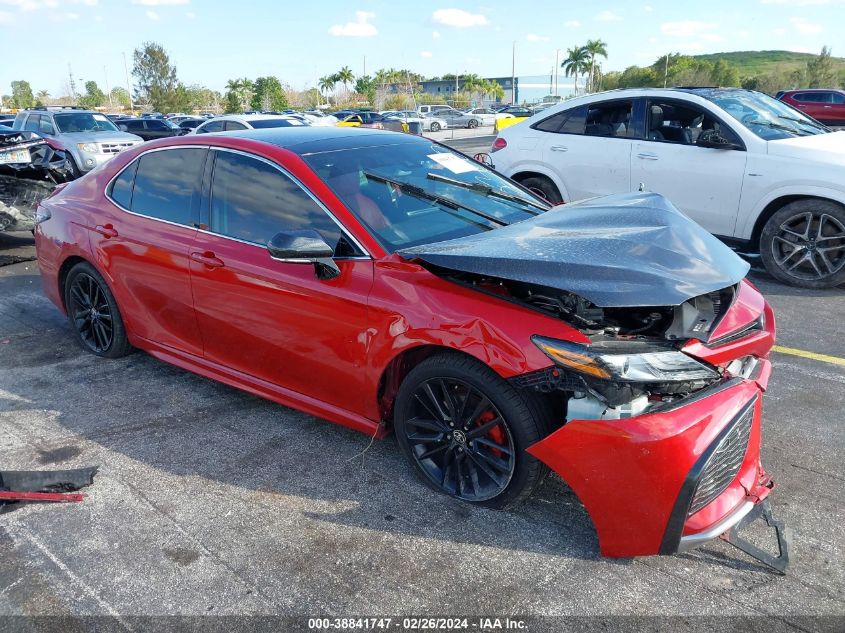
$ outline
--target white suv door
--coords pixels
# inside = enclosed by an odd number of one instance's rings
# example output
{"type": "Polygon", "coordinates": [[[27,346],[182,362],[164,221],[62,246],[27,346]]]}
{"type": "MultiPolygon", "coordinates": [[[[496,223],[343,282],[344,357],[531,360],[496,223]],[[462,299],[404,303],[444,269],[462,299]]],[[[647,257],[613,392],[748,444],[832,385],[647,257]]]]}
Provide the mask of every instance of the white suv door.
{"type": "Polygon", "coordinates": [[[542,161],[551,168],[566,190],[562,193],[566,202],[603,195],[627,192],[631,190],[631,174],[632,130],[630,125],[633,106],[633,99],[602,101],[562,111],[543,120],[533,126],[539,137],[538,149],[542,156],[542,161]]]}
{"type": "Polygon", "coordinates": [[[631,168],[632,189],[642,183],[645,190],[662,194],[689,217],[715,235],[732,236],[734,232],[746,166],[747,154],[739,136],[720,118],[696,104],[679,99],[651,98],[645,102],[646,139],[634,141],[631,168]],[[720,138],[728,142],[724,149],[707,147],[720,138]]]}

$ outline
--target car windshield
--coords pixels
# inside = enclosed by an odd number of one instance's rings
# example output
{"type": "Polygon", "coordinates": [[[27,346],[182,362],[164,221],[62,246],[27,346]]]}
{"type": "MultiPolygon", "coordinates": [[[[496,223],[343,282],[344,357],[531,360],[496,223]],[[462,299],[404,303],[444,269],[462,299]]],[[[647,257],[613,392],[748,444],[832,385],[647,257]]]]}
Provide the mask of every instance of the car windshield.
{"type": "Polygon", "coordinates": [[[548,204],[478,163],[445,147],[424,140],[416,139],[391,144],[304,154],[304,159],[353,213],[365,224],[373,236],[390,252],[406,247],[463,237],[529,218],[549,208],[548,204]]]}
{"type": "Polygon", "coordinates": [[[767,95],[756,92],[740,92],[717,92],[704,96],[723,109],[752,132],[764,140],[777,140],[831,132],[828,128],[785,104],[767,95]]]}
{"type": "Polygon", "coordinates": [[[297,118],[270,118],[266,119],[250,120],[249,123],[254,129],[260,129],[281,127],[302,126],[307,124],[305,122],[297,118]]]}
{"type": "Polygon", "coordinates": [[[84,132],[119,131],[117,127],[104,115],[100,114],[86,113],[80,113],[71,113],[55,114],[54,117],[57,128],[61,133],[84,132]]]}

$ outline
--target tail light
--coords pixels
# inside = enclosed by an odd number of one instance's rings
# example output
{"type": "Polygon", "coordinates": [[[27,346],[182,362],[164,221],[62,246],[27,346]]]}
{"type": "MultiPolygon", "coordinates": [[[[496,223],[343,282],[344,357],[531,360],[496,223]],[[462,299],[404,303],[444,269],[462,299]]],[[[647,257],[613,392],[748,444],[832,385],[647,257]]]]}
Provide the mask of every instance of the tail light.
{"type": "Polygon", "coordinates": [[[503,149],[507,147],[507,143],[505,139],[501,137],[497,137],[494,141],[492,145],[491,151],[494,152],[503,149]]]}
{"type": "Polygon", "coordinates": [[[57,150],[62,150],[62,151],[66,149],[64,145],[58,141],[52,138],[48,137],[44,137],[43,139],[52,149],[57,150]]]}

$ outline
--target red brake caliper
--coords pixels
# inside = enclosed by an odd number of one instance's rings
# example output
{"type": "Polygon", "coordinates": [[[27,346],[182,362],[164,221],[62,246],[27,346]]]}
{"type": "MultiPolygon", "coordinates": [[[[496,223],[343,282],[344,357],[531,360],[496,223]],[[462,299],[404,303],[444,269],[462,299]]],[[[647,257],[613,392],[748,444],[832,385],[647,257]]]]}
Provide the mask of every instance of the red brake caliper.
{"type": "MultiPolygon", "coordinates": [[[[505,437],[501,428],[497,425],[492,428],[485,436],[498,444],[503,445],[505,442],[505,437]]],[[[495,418],[495,414],[493,411],[487,411],[480,415],[476,426],[481,426],[495,418]]],[[[491,452],[497,457],[502,458],[502,451],[496,448],[488,447],[491,452]]]]}

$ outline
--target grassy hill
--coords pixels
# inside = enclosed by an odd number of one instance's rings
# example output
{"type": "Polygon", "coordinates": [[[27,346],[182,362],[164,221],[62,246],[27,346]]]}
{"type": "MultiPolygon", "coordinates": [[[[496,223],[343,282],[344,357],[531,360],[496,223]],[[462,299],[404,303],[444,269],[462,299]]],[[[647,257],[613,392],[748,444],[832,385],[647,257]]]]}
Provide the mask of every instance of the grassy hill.
{"type": "MultiPolygon", "coordinates": [[[[770,51],[740,51],[700,55],[692,56],[697,59],[704,60],[714,63],[720,59],[729,62],[737,68],[741,77],[755,76],[780,71],[790,72],[805,68],[808,61],[817,56],[813,54],[776,50],[770,51]]],[[[845,74],[845,58],[834,57],[833,60],[837,75],[845,74]]]]}

